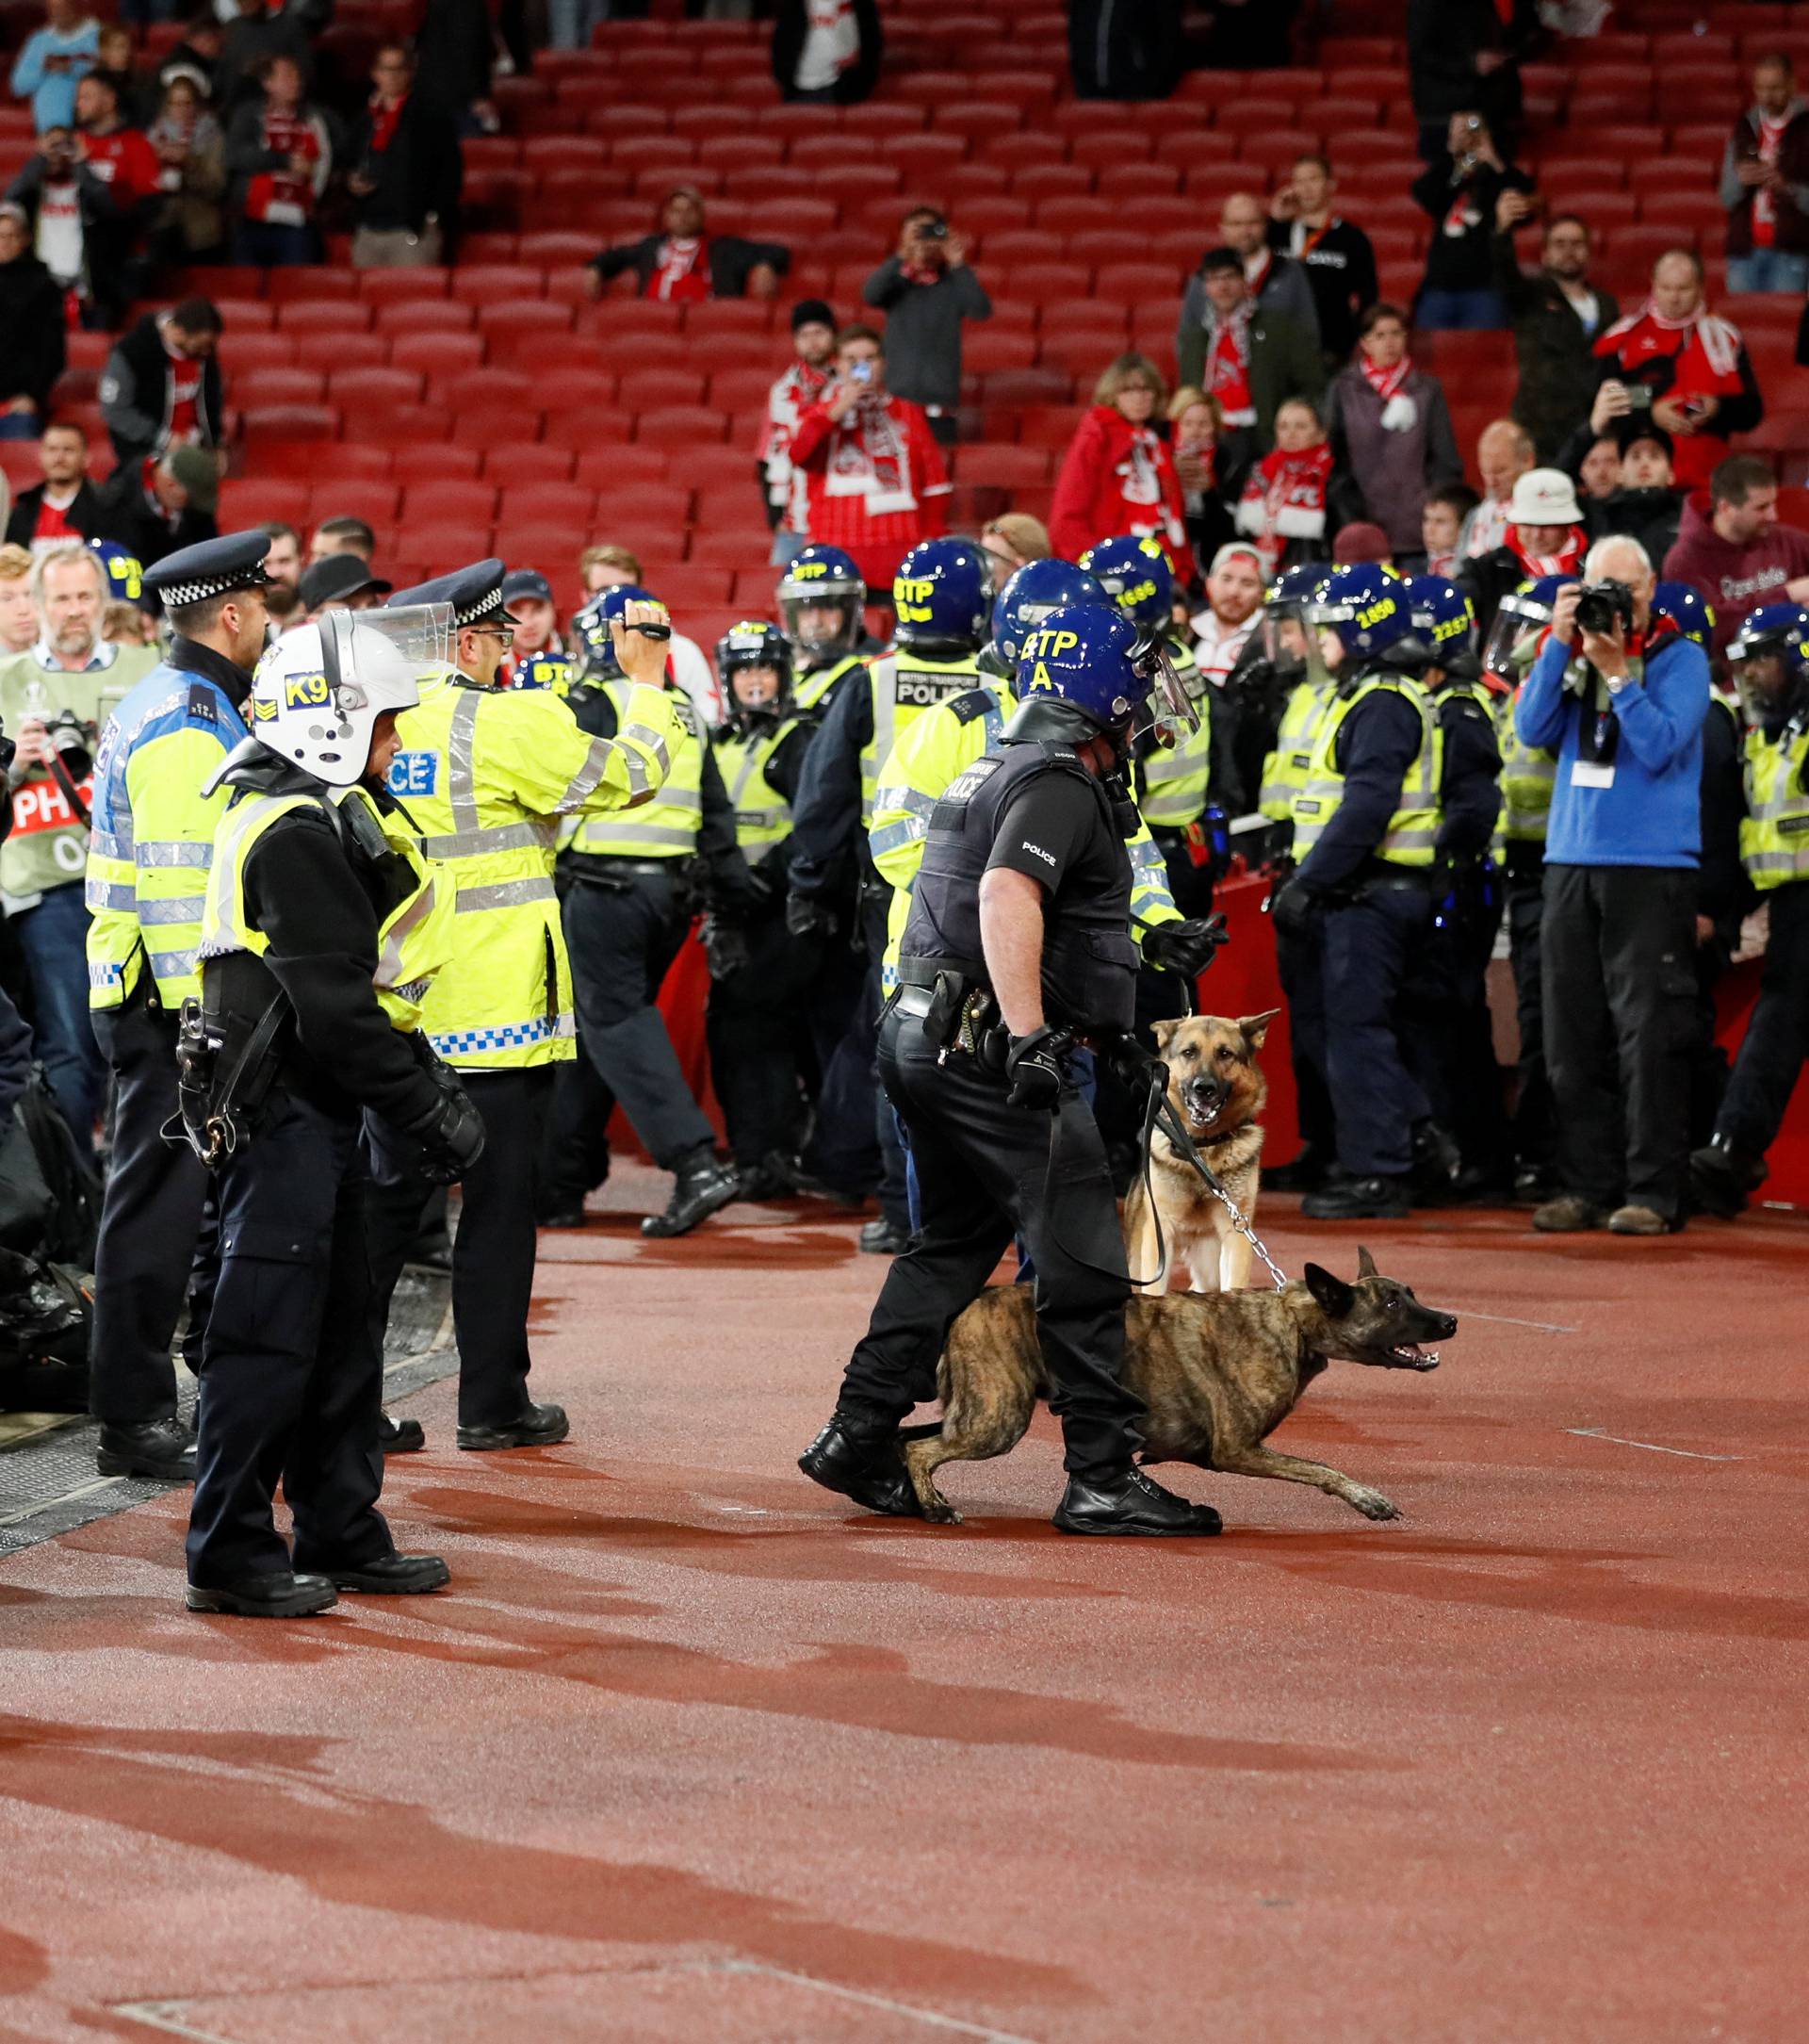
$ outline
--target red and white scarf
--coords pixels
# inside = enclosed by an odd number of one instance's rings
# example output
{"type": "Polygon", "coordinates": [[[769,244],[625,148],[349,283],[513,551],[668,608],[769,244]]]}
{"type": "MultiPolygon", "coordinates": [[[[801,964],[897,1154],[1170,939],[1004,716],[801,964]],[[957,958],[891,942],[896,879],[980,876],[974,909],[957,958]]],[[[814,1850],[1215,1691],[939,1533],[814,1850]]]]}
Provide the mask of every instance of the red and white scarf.
{"type": "Polygon", "coordinates": [[[368,113],[371,128],[369,147],[372,153],[381,156],[392,145],[399,120],[407,103],[406,94],[390,103],[381,93],[373,95],[368,104],[368,113]]]}
{"type": "Polygon", "coordinates": [[[683,239],[669,237],[662,239],[656,253],[656,264],[647,293],[649,297],[677,303],[707,301],[710,294],[709,271],[707,257],[707,237],[700,236],[683,239]]]}
{"type": "Polygon", "coordinates": [[[1524,528],[1510,523],[1506,527],[1505,543],[1521,564],[1527,578],[1535,580],[1554,576],[1572,578],[1579,572],[1589,546],[1587,534],[1580,525],[1572,526],[1563,544],[1555,554],[1534,554],[1524,546],[1521,537],[1524,528]]]}
{"type": "Polygon", "coordinates": [[[1405,354],[1393,368],[1381,368],[1367,355],[1359,352],[1359,365],[1365,379],[1384,405],[1400,394],[1413,368],[1410,357],[1405,354]]]}
{"type": "Polygon", "coordinates": [[[262,145],[265,150],[286,159],[303,158],[308,170],[299,175],[285,165],[283,170],[257,172],[249,180],[244,209],[247,220],[289,226],[305,225],[313,211],[316,196],[315,176],[323,153],[320,135],[303,110],[287,113],[267,108],[263,118],[262,145]]]}
{"type": "Polygon", "coordinates": [[[833,443],[824,483],[829,496],[865,496],[869,516],[915,507],[907,444],[885,400],[867,399],[842,418],[833,443]]]}
{"type": "MultiPolygon", "coordinates": [[[[1774,244],[1776,229],[1775,195],[1768,186],[1754,187],[1752,213],[1752,238],[1755,246],[1768,247],[1774,244]]],[[[1775,120],[1762,113],[1758,115],[1757,156],[1762,163],[1774,166],[1778,161],[1784,136],[1794,109],[1787,109],[1785,115],[1775,120]]]]}
{"type": "Polygon", "coordinates": [[[1274,450],[1253,468],[1241,498],[1235,521],[1238,531],[1252,537],[1262,557],[1265,576],[1274,576],[1291,539],[1319,540],[1325,535],[1327,493],[1333,464],[1330,447],[1323,442],[1297,451],[1274,450]]]}
{"type": "Polygon", "coordinates": [[[1207,367],[1207,390],[1219,403],[1224,424],[1229,427],[1249,426],[1255,422],[1254,401],[1249,384],[1251,306],[1247,302],[1230,314],[1220,318],[1213,338],[1207,367]]]}
{"type": "Polygon", "coordinates": [[[1726,380],[1725,389],[1737,389],[1740,334],[1732,323],[1702,307],[1682,319],[1663,316],[1649,300],[1637,313],[1624,317],[1596,343],[1596,354],[1615,354],[1626,369],[1636,372],[1643,359],[1669,353],[1680,361],[1693,343],[1715,376],[1726,380]],[[1668,336],[1680,336],[1674,346],[1667,345],[1668,336]]]}

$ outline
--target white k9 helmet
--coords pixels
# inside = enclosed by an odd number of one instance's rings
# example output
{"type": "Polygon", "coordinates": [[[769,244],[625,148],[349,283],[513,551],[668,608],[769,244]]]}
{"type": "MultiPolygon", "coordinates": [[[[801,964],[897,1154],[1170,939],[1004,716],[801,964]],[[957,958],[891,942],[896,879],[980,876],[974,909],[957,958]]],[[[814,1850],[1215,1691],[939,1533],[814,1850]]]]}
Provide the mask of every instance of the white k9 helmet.
{"type": "Polygon", "coordinates": [[[450,608],[426,605],[379,612],[334,612],[285,634],[266,650],[255,670],[249,707],[252,735],[272,751],[330,786],[351,786],[365,775],[375,724],[382,713],[413,708],[419,700],[419,675],[448,663],[450,608]]]}

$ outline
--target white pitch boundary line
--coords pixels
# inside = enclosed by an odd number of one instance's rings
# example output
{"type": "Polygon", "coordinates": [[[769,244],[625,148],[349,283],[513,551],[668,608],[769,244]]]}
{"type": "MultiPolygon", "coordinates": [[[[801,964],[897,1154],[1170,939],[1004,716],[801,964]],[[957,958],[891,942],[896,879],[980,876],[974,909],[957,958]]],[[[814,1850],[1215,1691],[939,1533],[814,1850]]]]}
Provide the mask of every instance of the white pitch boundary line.
{"type": "Polygon", "coordinates": [[[1569,1428],[1562,1431],[1574,1436],[1633,1447],[1649,1451],[1717,1463],[1734,1463],[1745,1459],[1738,1456],[1724,1455],[1679,1449],[1665,1446],[1608,1435],[1603,1430],[1592,1428],[1569,1428]]]}
{"type": "Polygon", "coordinates": [[[1035,2040],[923,2009],[884,1997],[837,1985],[803,1973],[749,1960],[728,1960],[720,1970],[755,1974],[809,1987],[825,1994],[915,2019],[925,2025],[985,2040],[983,2044],[1035,2044],[1035,2040]]]}

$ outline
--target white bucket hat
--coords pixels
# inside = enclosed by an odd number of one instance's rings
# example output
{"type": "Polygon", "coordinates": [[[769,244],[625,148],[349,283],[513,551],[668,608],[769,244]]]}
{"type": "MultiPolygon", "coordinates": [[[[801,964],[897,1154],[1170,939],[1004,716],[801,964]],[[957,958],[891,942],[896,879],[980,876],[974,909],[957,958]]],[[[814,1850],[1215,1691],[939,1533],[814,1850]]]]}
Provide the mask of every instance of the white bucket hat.
{"type": "Polygon", "coordinates": [[[1518,477],[1513,488],[1508,522],[1517,525],[1557,527],[1580,523],[1582,515],[1571,479],[1562,471],[1550,467],[1531,469],[1518,477]]]}

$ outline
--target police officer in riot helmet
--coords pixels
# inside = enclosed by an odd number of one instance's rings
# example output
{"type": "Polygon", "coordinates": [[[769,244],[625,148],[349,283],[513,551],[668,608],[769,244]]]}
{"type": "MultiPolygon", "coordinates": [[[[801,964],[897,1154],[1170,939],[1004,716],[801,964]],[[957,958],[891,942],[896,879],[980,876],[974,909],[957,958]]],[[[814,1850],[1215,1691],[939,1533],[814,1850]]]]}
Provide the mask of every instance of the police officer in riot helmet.
{"type": "Polygon", "coordinates": [[[843,679],[881,647],[864,630],[865,581],[854,559],[839,548],[814,542],[804,547],[782,572],[775,593],[781,629],[792,653],[797,710],[822,714],[843,679]]]}
{"type": "Polygon", "coordinates": [[[935,809],[902,948],[899,988],[883,1013],[878,1051],[885,1089],[908,1130],[923,1206],[922,1226],[891,1267],[864,1337],[848,1363],[835,1414],[799,1462],[807,1476],[876,1512],[906,1517],[921,1510],[897,1451],[899,1424],[916,1402],[935,1397],[935,1369],[951,1321],[982,1289],[1016,1233],[1035,1262],[1038,1333],[1066,1440],[1068,1484],[1053,1523],[1072,1533],[1201,1534],[1218,1530],[1218,1514],[1164,1491],[1134,1466],[1141,1406],[1120,1379],[1129,1278],[1105,1149],[1069,1062],[1081,1041],[1124,1055],[1133,1011],[1137,954],[1126,928],[1133,876],[1125,850],[1124,763],[1158,681],[1165,713],[1186,722],[1192,708],[1167,663],[1126,618],[1092,606],[1056,610],[1029,639],[1019,678],[1019,706],[998,746],[957,776],[935,809]]]}
{"type": "Polygon", "coordinates": [[[381,782],[398,744],[396,716],[419,701],[416,674],[445,636],[448,613],[421,608],[369,622],[340,613],[285,634],[261,660],[251,695],[251,730],[213,777],[232,796],[218,825],[201,934],[202,1000],[186,1002],[178,1047],[183,1123],[194,1149],[216,1172],[221,1257],[201,1368],[197,1477],[187,1544],[188,1608],[246,1616],[303,1616],[331,1607],[339,1590],[391,1594],[431,1591],[448,1579],[439,1557],[398,1554],[380,1511],[382,1355],[372,1316],[363,1114],[377,1115],[441,1182],[461,1177],[484,1148],[481,1118],[418,1031],[424,989],[451,954],[452,900],[381,782]],[[270,1497],[280,1477],[294,1521],[293,1555],[272,1524],[270,1497]]]}

